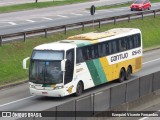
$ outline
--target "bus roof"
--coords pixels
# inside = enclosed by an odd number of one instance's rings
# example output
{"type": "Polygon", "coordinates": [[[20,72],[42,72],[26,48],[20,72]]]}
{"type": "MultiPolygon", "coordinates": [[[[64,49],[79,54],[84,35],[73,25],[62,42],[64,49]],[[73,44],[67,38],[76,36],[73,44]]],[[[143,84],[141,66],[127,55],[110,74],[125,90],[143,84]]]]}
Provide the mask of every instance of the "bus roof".
{"type": "Polygon", "coordinates": [[[38,46],[33,49],[35,50],[67,50],[75,47],[77,46],[70,44],[66,43],[52,42],[54,43],[43,44],[38,46]]]}
{"type": "Polygon", "coordinates": [[[104,32],[93,32],[77,35],[69,37],[67,40],[63,40],[56,42],[45,44],[40,45],[34,48],[34,49],[41,50],[67,50],[72,48],[84,46],[96,43],[105,41],[110,40],[116,38],[125,36],[137,33],[140,33],[140,30],[135,28],[114,28],[116,29],[112,29],[104,32]]]}
{"type": "Polygon", "coordinates": [[[114,28],[116,29],[112,29],[104,32],[92,32],[78,35],[72,36],[67,39],[72,40],[94,40],[98,39],[105,38],[118,35],[128,33],[133,31],[137,31],[139,29],[131,28],[114,28]]]}

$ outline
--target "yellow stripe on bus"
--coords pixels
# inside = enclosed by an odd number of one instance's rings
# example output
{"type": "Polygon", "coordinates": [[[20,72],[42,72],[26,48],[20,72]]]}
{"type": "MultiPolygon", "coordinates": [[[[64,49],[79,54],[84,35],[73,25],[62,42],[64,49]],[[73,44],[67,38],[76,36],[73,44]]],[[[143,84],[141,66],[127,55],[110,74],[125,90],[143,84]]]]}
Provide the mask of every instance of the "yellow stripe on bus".
{"type": "Polygon", "coordinates": [[[111,71],[112,67],[111,64],[110,66],[106,57],[102,57],[101,59],[100,57],[100,61],[105,74],[108,81],[112,81],[112,69],[111,71]]]}

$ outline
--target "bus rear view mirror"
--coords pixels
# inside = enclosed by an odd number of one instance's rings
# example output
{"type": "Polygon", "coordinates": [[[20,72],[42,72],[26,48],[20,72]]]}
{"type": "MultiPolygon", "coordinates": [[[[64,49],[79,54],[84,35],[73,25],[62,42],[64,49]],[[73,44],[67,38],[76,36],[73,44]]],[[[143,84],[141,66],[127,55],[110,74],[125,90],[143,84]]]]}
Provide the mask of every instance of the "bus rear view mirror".
{"type": "Polygon", "coordinates": [[[26,57],[28,58],[23,59],[23,69],[29,69],[25,66],[27,66],[27,62],[30,58],[31,57],[26,57]]]}
{"type": "Polygon", "coordinates": [[[65,67],[66,59],[65,59],[61,61],[61,71],[65,71],[65,67]]]}

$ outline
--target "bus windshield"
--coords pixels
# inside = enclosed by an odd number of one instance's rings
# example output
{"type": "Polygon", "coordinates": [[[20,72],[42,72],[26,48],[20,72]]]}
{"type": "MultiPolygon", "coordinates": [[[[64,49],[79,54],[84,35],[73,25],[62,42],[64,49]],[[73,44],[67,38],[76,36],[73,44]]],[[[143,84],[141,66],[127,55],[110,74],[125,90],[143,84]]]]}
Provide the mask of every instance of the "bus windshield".
{"type": "Polygon", "coordinates": [[[63,58],[63,52],[61,51],[34,51],[32,55],[32,57],[30,67],[30,82],[32,82],[42,84],[55,84],[62,83],[63,81],[63,72],[61,70],[61,61],[63,58]]]}

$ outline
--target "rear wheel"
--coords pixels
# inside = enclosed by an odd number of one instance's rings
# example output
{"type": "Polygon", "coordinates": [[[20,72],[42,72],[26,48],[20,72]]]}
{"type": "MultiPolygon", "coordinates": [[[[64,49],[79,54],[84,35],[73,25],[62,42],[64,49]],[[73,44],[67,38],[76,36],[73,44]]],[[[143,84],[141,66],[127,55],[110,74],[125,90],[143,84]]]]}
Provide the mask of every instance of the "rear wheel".
{"type": "Polygon", "coordinates": [[[77,85],[76,91],[75,95],[78,96],[80,96],[82,94],[83,90],[83,86],[82,82],[79,82],[77,85]]]}
{"type": "Polygon", "coordinates": [[[119,82],[123,82],[125,78],[125,70],[122,68],[120,72],[119,79],[118,78],[119,82]]]}
{"type": "Polygon", "coordinates": [[[131,76],[132,70],[130,66],[129,66],[126,72],[126,74],[125,79],[128,80],[132,77],[131,76]]]}
{"type": "Polygon", "coordinates": [[[133,11],[132,7],[131,10],[132,11],[133,11]]]}

